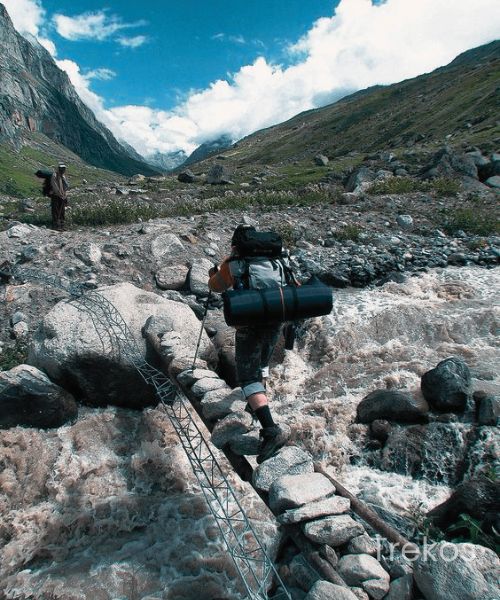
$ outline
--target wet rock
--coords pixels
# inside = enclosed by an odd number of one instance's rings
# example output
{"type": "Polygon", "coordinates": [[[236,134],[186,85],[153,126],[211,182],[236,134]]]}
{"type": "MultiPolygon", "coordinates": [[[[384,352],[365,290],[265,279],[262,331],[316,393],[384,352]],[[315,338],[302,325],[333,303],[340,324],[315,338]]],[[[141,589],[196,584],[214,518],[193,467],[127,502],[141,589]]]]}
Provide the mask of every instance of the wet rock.
{"type": "Polygon", "coordinates": [[[348,585],[361,587],[374,599],[379,600],[387,594],[390,584],[390,576],[383,568],[379,562],[372,556],[365,554],[353,554],[349,555],[345,555],[340,559],[338,567],[339,573],[348,585]]]}
{"type": "Polygon", "coordinates": [[[375,419],[370,425],[370,431],[373,438],[379,441],[383,444],[386,442],[389,436],[392,429],[392,425],[387,420],[381,419],[375,419]]]}
{"type": "Polygon", "coordinates": [[[461,484],[456,489],[448,499],[444,502],[432,509],[427,515],[431,519],[441,528],[445,529],[456,522],[461,514],[467,514],[481,522],[483,522],[490,515],[500,513],[500,481],[492,481],[485,477],[478,477],[461,484]]]}
{"type": "Polygon", "coordinates": [[[75,419],[78,412],[77,405],[73,397],[67,391],[53,383],[44,373],[32,366],[21,364],[8,371],[0,372],[0,428],[4,429],[17,426],[44,428],[51,428],[58,427],[75,419]]]}
{"type": "Polygon", "coordinates": [[[207,259],[202,258],[193,263],[188,276],[188,282],[189,290],[197,296],[208,296],[208,280],[209,278],[208,273],[209,269],[213,266],[213,262],[207,259]]]}
{"type": "Polygon", "coordinates": [[[367,395],[357,406],[357,421],[363,423],[369,423],[375,420],[380,419],[404,423],[414,423],[425,422],[427,418],[426,414],[429,409],[427,402],[422,398],[415,398],[409,393],[397,390],[390,390],[376,390],[367,395]]]}
{"type": "Polygon", "coordinates": [[[170,261],[172,257],[180,255],[185,256],[185,250],[184,246],[178,237],[172,233],[164,233],[155,237],[151,243],[151,253],[156,261],[160,261],[167,257],[170,261]]]}
{"type": "Polygon", "coordinates": [[[89,266],[94,266],[99,264],[102,256],[101,251],[98,245],[90,242],[85,242],[80,245],[74,249],[74,253],[76,257],[89,266]]]}
{"type": "Polygon", "coordinates": [[[185,169],[180,173],[179,174],[177,178],[179,182],[184,183],[194,183],[197,179],[193,172],[189,169],[185,169]]]}
{"type": "Polygon", "coordinates": [[[482,546],[467,543],[455,544],[441,542],[430,548],[428,555],[422,555],[414,564],[414,577],[418,587],[427,600],[455,600],[459,599],[476,600],[498,600],[498,574],[500,570],[500,561],[495,552],[482,546]]]}
{"type": "Polygon", "coordinates": [[[322,544],[327,544],[334,547],[340,546],[346,543],[351,539],[364,533],[365,531],[362,525],[347,515],[341,515],[327,517],[307,523],[304,527],[304,532],[307,537],[313,541],[322,544]]]}
{"type": "Polygon", "coordinates": [[[476,404],[477,414],[477,420],[479,425],[496,426],[500,415],[500,399],[497,397],[481,391],[477,391],[472,395],[476,404]]]}
{"type": "Polygon", "coordinates": [[[327,166],[329,162],[329,160],[325,155],[319,154],[314,157],[314,161],[317,166],[327,166]]]}
{"type": "Polygon", "coordinates": [[[242,411],[245,409],[246,403],[243,398],[241,387],[229,392],[225,389],[219,389],[208,392],[202,397],[201,402],[202,411],[205,418],[212,420],[218,420],[233,412],[242,411]]]}
{"type": "Polygon", "coordinates": [[[434,410],[440,411],[461,412],[465,410],[469,398],[471,394],[471,376],[470,371],[466,363],[460,357],[451,357],[442,361],[433,369],[425,373],[421,380],[421,389],[424,396],[434,410]]]}
{"type": "Polygon", "coordinates": [[[323,475],[319,473],[304,473],[306,474],[288,475],[281,477],[272,484],[269,491],[269,505],[272,511],[276,514],[280,514],[285,510],[298,507],[317,500],[335,492],[333,484],[323,475]]]}
{"type": "Polygon", "coordinates": [[[212,431],[211,440],[216,447],[221,449],[229,443],[235,437],[248,432],[252,426],[252,420],[249,414],[244,412],[239,412],[228,415],[217,423],[212,431]]]}
{"type": "Polygon", "coordinates": [[[314,473],[314,468],[311,455],[300,448],[293,446],[285,446],[277,454],[258,466],[253,473],[253,485],[259,490],[267,492],[275,481],[280,477],[287,474],[291,475],[305,473],[314,473]]]}
{"type": "Polygon", "coordinates": [[[369,535],[365,533],[350,540],[350,541],[347,547],[347,554],[367,554],[373,556],[377,554],[378,547],[376,542],[369,535]]]}
{"type": "MultiPolygon", "coordinates": [[[[76,302],[60,302],[46,315],[34,335],[28,362],[45,371],[52,380],[70,390],[79,400],[94,406],[115,405],[127,408],[140,408],[158,403],[151,385],[146,387],[132,359],[146,356],[146,343],[142,333],[143,328],[153,315],[152,324],[157,319],[159,331],[155,332],[161,340],[161,344],[167,344],[172,357],[179,349],[191,356],[200,332],[198,319],[186,305],[167,300],[156,294],[142,290],[129,283],[100,288],[96,295],[96,299],[86,311],[76,302]],[[113,331],[108,327],[99,325],[99,316],[109,310],[113,305],[130,333],[131,354],[115,351],[116,341],[110,342],[113,331]],[[170,341],[167,334],[173,336],[170,341]],[[103,297],[102,303],[97,299],[103,297]]],[[[208,337],[203,331],[200,358],[215,360],[215,351],[208,337]]]]}
{"type": "Polygon", "coordinates": [[[318,581],[310,590],[305,600],[357,600],[357,597],[348,588],[339,586],[325,581],[318,581]]]}
{"type": "Polygon", "coordinates": [[[350,500],[339,496],[333,496],[331,497],[309,502],[299,508],[287,510],[278,517],[278,521],[283,524],[292,524],[311,520],[333,515],[346,513],[350,507],[350,500]]]}
{"type": "Polygon", "coordinates": [[[434,422],[424,426],[418,425],[406,427],[393,428],[382,452],[382,458],[380,466],[383,470],[395,472],[449,485],[455,485],[463,478],[470,445],[470,435],[471,427],[462,424],[434,422]]]}
{"type": "Polygon", "coordinates": [[[158,287],[164,290],[178,290],[184,287],[189,270],[187,266],[183,264],[177,264],[179,265],[166,266],[159,269],[154,276],[158,287]]]}
{"type": "Polygon", "coordinates": [[[388,594],[384,598],[384,600],[412,600],[413,579],[413,575],[406,575],[397,579],[396,579],[391,582],[388,594]]]}

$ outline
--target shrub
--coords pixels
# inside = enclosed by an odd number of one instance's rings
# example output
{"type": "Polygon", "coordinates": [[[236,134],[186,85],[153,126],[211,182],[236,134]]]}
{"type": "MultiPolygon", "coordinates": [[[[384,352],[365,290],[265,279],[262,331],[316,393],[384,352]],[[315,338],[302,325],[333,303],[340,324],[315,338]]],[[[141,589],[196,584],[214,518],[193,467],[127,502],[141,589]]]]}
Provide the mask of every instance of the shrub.
{"type": "Polygon", "coordinates": [[[455,196],[460,190],[460,183],[455,179],[448,177],[442,177],[434,179],[431,183],[431,188],[440,196],[455,196]]]}
{"type": "Polygon", "coordinates": [[[485,236],[499,233],[500,229],[498,220],[496,220],[487,212],[467,207],[455,209],[453,212],[445,211],[444,222],[442,226],[446,233],[453,235],[460,230],[469,233],[481,236],[485,236]]]}
{"type": "Polygon", "coordinates": [[[334,237],[339,241],[345,241],[350,240],[355,242],[359,241],[360,234],[362,233],[362,229],[358,226],[353,224],[350,224],[335,232],[334,237]]]}
{"type": "Polygon", "coordinates": [[[399,194],[416,192],[421,191],[425,191],[429,188],[426,183],[410,177],[391,177],[384,180],[374,182],[368,190],[369,194],[377,195],[386,194],[399,194]]]}
{"type": "Polygon", "coordinates": [[[0,354],[0,371],[6,371],[11,369],[16,366],[25,362],[27,358],[28,351],[26,343],[22,341],[17,341],[14,346],[3,347],[2,351],[0,354]]]}

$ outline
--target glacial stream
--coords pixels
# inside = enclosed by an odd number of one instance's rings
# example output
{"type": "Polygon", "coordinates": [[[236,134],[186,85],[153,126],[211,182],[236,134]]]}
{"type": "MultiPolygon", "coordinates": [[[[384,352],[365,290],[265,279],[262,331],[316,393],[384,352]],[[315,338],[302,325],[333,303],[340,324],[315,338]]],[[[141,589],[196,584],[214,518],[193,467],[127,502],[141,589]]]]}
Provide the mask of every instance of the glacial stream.
{"type": "MultiPolygon", "coordinates": [[[[422,445],[422,459],[402,453],[396,473],[381,451],[367,451],[368,426],[355,423],[356,407],[362,398],[375,389],[389,388],[406,390],[415,395],[420,394],[420,377],[440,361],[452,355],[462,357],[471,369],[474,390],[500,391],[500,353],[498,331],[500,299],[500,270],[468,267],[436,270],[407,279],[404,284],[389,283],[379,288],[335,291],[333,314],[312,325],[298,342],[296,352],[287,354],[283,363],[274,369],[273,402],[281,418],[291,424],[294,438],[304,444],[317,460],[325,461],[341,482],[361,498],[397,513],[409,515],[426,511],[447,498],[458,462],[466,452],[465,446],[472,427],[471,423],[452,422],[434,425],[422,445]]],[[[478,441],[468,452],[464,476],[492,468],[494,459],[498,460],[500,437],[492,427],[481,429],[478,441]]]]}

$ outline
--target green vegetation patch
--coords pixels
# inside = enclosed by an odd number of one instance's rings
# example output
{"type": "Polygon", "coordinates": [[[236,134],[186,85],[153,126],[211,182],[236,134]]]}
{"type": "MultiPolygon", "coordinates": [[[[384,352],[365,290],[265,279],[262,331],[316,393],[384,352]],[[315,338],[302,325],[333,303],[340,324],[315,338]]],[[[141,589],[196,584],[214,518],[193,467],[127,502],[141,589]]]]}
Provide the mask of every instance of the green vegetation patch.
{"type": "Polygon", "coordinates": [[[443,219],[440,224],[447,233],[453,235],[461,230],[467,233],[482,236],[486,236],[500,233],[500,224],[497,218],[496,220],[487,209],[478,207],[465,207],[447,210],[443,212],[443,219]]]}
{"type": "Polygon", "coordinates": [[[11,369],[18,365],[26,362],[28,351],[26,343],[18,340],[13,346],[4,346],[0,355],[0,371],[6,371],[11,369]]]}

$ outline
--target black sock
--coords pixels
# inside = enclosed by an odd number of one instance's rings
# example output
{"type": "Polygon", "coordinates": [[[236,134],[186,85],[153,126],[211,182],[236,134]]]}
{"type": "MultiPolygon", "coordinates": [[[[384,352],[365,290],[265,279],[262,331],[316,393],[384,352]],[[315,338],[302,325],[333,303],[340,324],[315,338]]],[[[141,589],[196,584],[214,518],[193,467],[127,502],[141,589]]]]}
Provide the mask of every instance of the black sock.
{"type": "Polygon", "coordinates": [[[255,414],[263,428],[266,428],[275,426],[275,423],[270,412],[269,405],[264,406],[260,407],[255,410],[255,414]]]}

